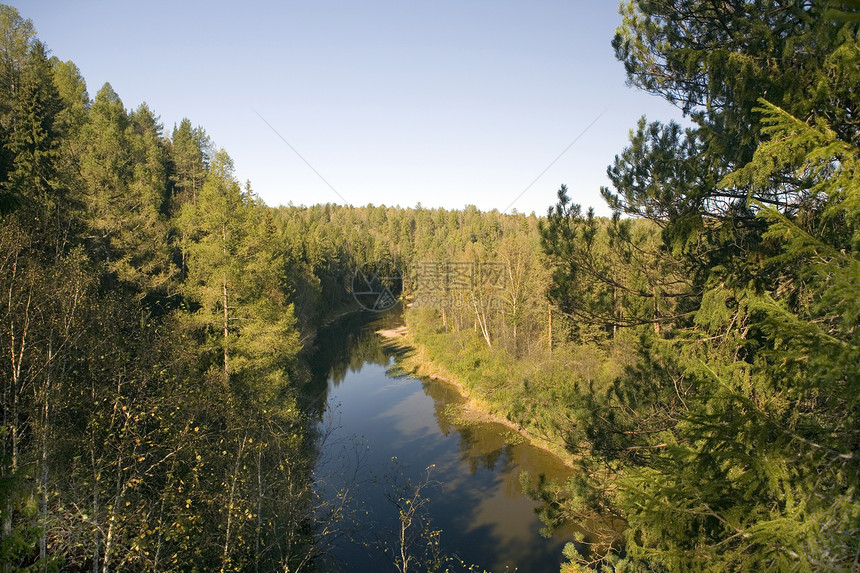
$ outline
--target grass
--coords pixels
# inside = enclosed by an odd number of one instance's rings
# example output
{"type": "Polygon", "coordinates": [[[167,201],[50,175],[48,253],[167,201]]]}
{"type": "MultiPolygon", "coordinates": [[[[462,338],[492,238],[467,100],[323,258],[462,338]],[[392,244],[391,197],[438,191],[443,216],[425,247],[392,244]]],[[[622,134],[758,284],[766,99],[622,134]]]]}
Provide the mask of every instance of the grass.
{"type": "MultiPolygon", "coordinates": [[[[503,350],[489,348],[473,331],[439,332],[421,321],[422,317],[406,312],[407,332],[400,345],[406,350],[400,361],[400,367],[421,377],[444,380],[455,384],[467,400],[466,407],[488,414],[497,421],[506,424],[514,434],[524,436],[535,445],[551,452],[571,464],[572,456],[565,449],[565,429],[583,391],[603,391],[622,366],[614,356],[592,345],[561,347],[552,356],[547,353],[516,359],[503,350]]],[[[454,422],[474,423],[473,416],[465,416],[452,405],[451,418],[454,422]]]]}

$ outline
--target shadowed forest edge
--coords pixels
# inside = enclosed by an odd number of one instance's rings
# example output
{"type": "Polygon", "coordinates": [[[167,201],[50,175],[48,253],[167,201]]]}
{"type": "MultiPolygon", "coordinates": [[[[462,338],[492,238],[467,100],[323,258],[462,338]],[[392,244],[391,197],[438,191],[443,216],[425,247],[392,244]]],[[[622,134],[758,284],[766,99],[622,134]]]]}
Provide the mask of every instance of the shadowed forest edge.
{"type": "Polygon", "coordinates": [[[632,85],[676,103],[690,119],[690,127],[641,120],[607,172],[613,185],[602,193],[615,216],[603,219],[575,204],[564,185],[547,215],[375,206],[267,206],[233,175],[232,159],[187,119],[167,133],[146,104],[129,111],[108,83],[91,98],[76,64],[51,57],[30,23],[9,6],[0,6],[0,379],[3,385],[0,484],[0,570],[312,570],[325,545],[326,523],[343,517],[316,497],[312,482],[315,414],[302,407],[301,392],[311,377],[305,360],[321,323],[360,306],[351,294],[356,268],[404,278],[395,291],[408,305],[404,322],[423,362],[449,371],[491,412],[565,450],[579,471],[568,484],[547,483],[536,475],[525,483],[549,529],[600,515],[622,518],[629,527],[594,532],[596,552],[569,543],[563,570],[731,570],[856,571],[860,566],[860,371],[860,179],[858,2],[719,3],[640,0],[622,4],[623,21],[612,43],[632,85]]]}

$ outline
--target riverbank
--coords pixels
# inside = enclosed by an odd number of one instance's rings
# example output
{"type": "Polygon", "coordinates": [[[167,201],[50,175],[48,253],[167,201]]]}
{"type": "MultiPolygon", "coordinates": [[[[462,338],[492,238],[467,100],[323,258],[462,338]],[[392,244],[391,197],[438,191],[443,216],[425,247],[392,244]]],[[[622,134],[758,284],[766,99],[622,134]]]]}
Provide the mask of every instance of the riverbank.
{"type": "Polygon", "coordinates": [[[561,444],[537,435],[518,423],[504,416],[486,400],[479,396],[474,390],[470,390],[466,383],[443,365],[432,359],[427,348],[415,340],[405,325],[396,328],[380,329],[376,331],[389,345],[403,352],[397,363],[402,370],[415,376],[452,387],[463,399],[463,403],[456,415],[456,420],[468,423],[496,423],[504,426],[524,439],[534,446],[555,456],[567,466],[573,468],[575,459],[561,444]]]}

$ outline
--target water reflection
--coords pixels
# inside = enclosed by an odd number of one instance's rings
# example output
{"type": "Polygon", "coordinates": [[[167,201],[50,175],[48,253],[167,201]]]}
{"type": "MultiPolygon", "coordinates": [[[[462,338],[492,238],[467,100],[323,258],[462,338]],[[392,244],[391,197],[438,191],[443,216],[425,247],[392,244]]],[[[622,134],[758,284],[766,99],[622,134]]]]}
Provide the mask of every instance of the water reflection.
{"type": "Polygon", "coordinates": [[[349,571],[382,571],[387,558],[378,547],[399,523],[397,510],[385,496],[387,476],[392,472],[392,458],[397,458],[397,471],[415,481],[422,479],[426,466],[435,465],[431,477],[439,485],[425,492],[434,528],[442,529],[442,547],[448,552],[493,572],[517,567],[521,571],[559,571],[564,543],[571,539],[571,531],[561,532],[551,539],[540,537],[541,524],[534,511],[536,504],[522,493],[518,474],[524,470],[535,476],[541,473],[556,479],[565,479],[570,471],[558,459],[525,443],[511,443],[511,430],[504,425],[486,422],[464,422],[451,414],[463,400],[451,386],[443,383],[389,375],[394,362],[393,353],[373,331],[398,325],[396,314],[371,322],[359,315],[320,337],[307,395],[318,420],[337,419],[333,444],[351,440],[362,453],[348,470],[343,470],[344,462],[335,455],[323,456],[317,473],[332,476],[332,464],[337,464],[339,475],[348,475],[362,516],[361,530],[346,535],[334,547],[331,555],[349,571]]]}
{"type": "Polygon", "coordinates": [[[340,318],[335,324],[321,330],[315,340],[307,363],[309,375],[303,394],[306,410],[319,420],[325,411],[330,388],[339,386],[349,373],[359,372],[367,363],[387,367],[391,359],[391,353],[386,350],[379,337],[372,335],[374,328],[381,328],[387,324],[394,324],[401,320],[396,312],[383,316],[367,312],[356,312],[340,318]]]}

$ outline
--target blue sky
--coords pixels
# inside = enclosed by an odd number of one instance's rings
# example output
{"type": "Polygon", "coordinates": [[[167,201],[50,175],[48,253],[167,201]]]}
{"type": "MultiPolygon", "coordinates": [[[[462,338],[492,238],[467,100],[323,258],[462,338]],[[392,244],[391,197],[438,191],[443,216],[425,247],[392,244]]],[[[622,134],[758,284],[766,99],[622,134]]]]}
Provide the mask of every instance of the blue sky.
{"type": "Polygon", "coordinates": [[[642,114],[653,120],[680,119],[680,112],[664,101],[626,86],[623,65],[615,59],[609,42],[620,20],[615,2],[537,0],[523,3],[501,0],[241,2],[27,1],[12,1],[23,17],[32,19],[39,36],[59,59],[75,61],[85,78],[91,98],[108,81],[130,110],[145,101],[161,118],[167,135],[184,116],[204,127],[214,142],[233,156],[239,181],[248,180],[268,205],[339,203],[461,208],[470,203],[480,208],[545,213],[561,183],[567,183],[574,201],[606,214],[598,189],[608,183],[604,170],[627,143],[628,133],[642,114]],[[526,189],[581,133],[581,137],[530,188],[526,189]],[[287,141],[313,168],[309,167],[283,140],[287,141]]]}

